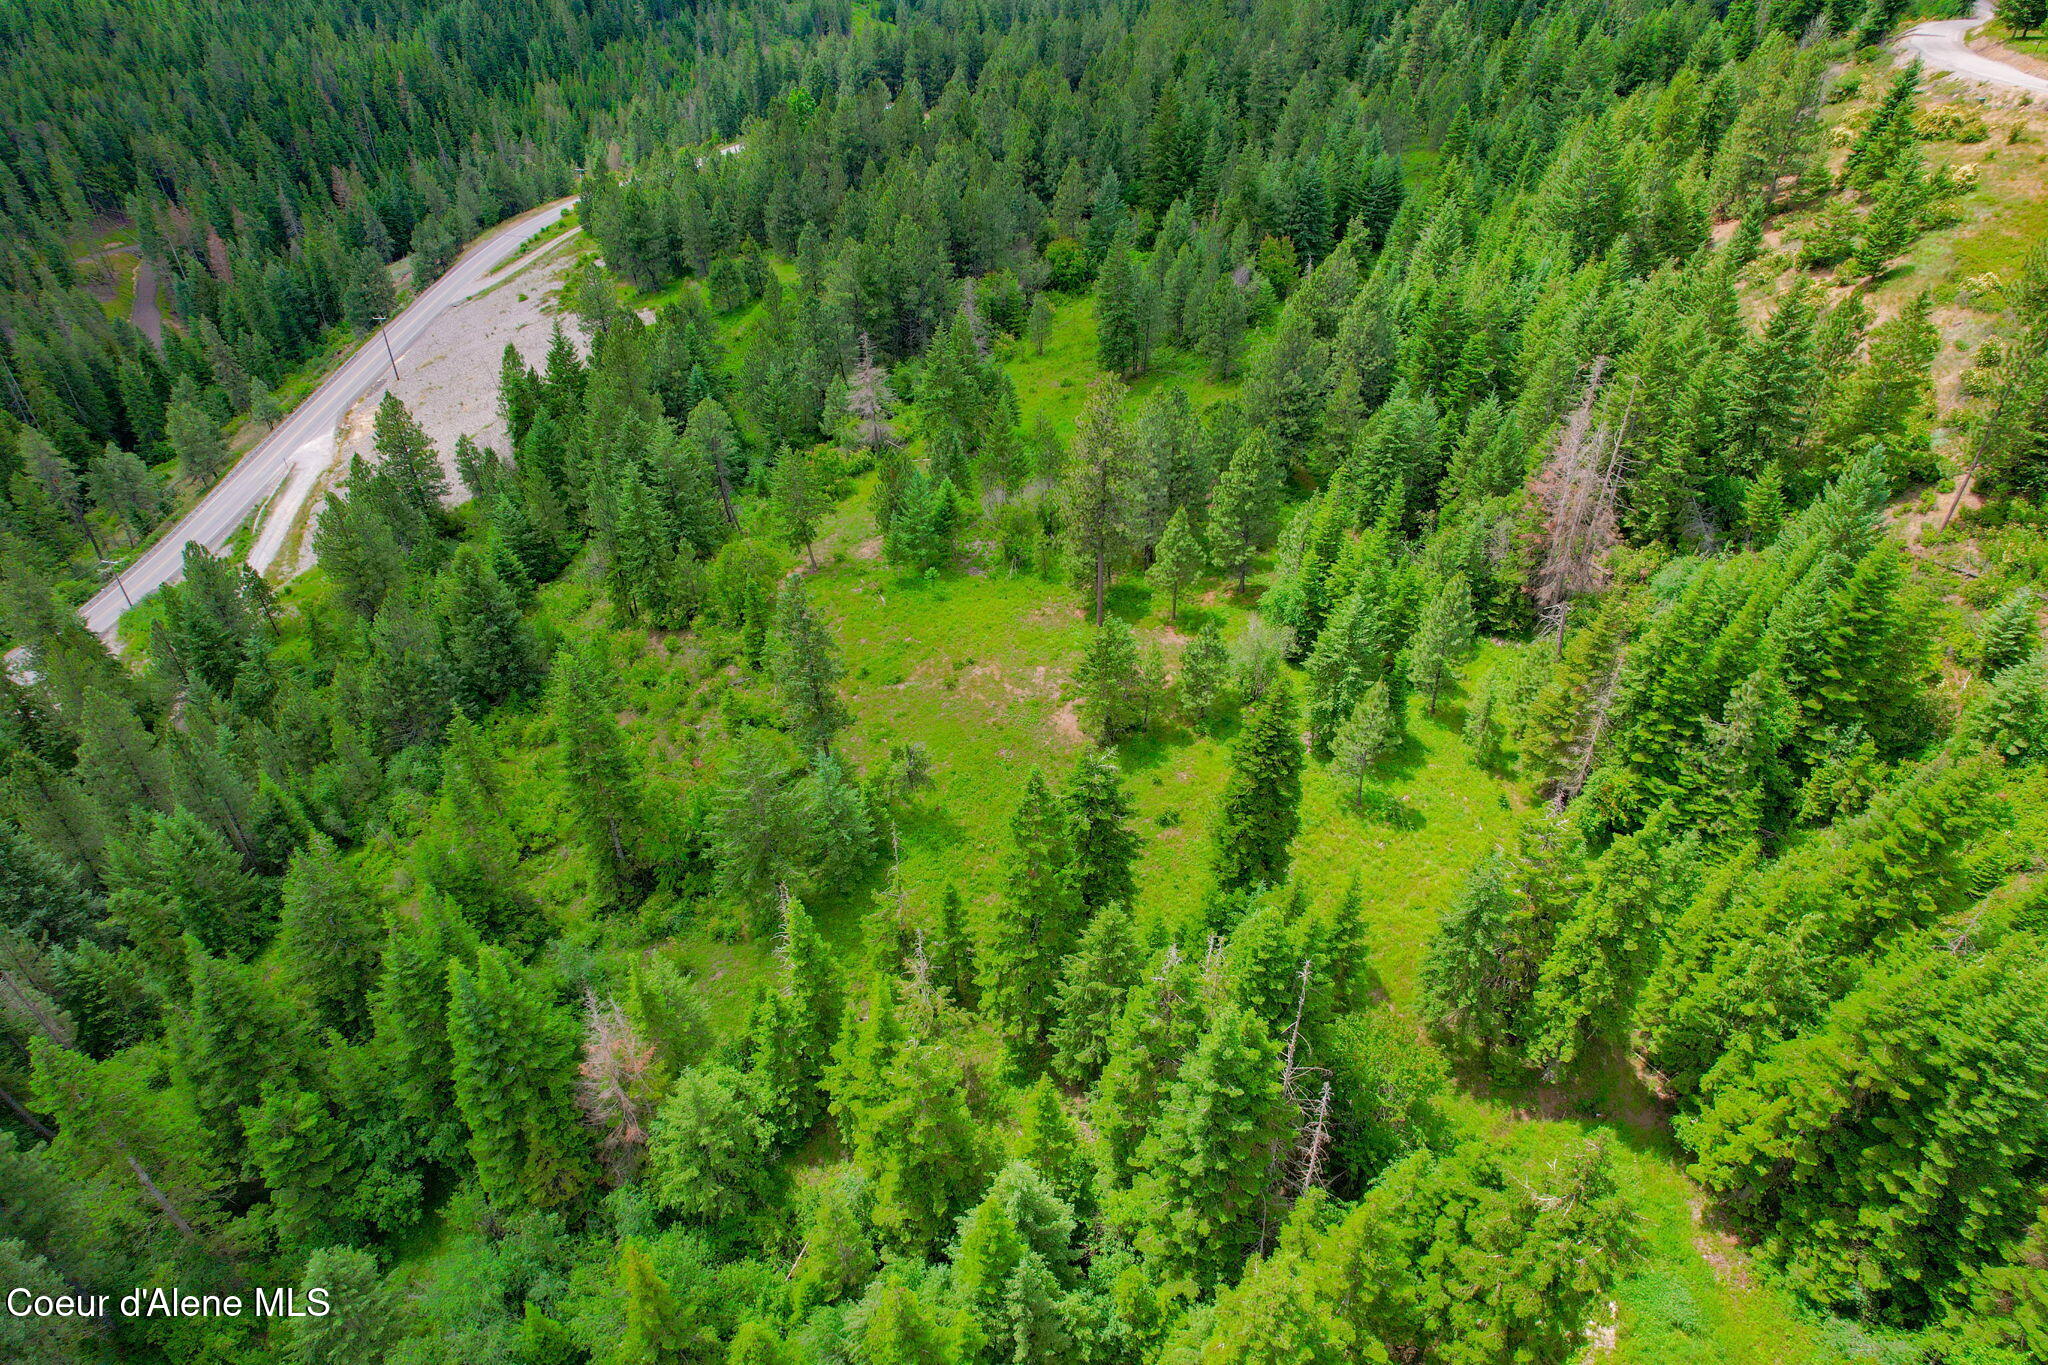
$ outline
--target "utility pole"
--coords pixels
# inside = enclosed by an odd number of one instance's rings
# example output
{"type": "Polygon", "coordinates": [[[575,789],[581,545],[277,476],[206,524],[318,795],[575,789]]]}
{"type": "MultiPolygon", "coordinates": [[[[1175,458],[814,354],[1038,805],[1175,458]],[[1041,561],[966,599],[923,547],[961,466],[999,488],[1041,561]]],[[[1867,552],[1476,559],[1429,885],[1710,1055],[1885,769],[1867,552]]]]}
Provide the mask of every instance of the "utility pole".
{"type": "Polygon", "coordinates": [[[389,321],[387,317],[379,315],[373,318],[374,322],[378,324],[380,334],[386,347],[387,355],[395,381],[400,378],[388,334],[383,325],[389,321]]]}
{"type": "Polygon", "coordinates": [[[116,565],[116,561],[104,558],[101,562],[102,567],[114,567],[113,582],[131,611],[134,606],[132,599],[126,590],[123,578],[123,570],[116,565]]]}

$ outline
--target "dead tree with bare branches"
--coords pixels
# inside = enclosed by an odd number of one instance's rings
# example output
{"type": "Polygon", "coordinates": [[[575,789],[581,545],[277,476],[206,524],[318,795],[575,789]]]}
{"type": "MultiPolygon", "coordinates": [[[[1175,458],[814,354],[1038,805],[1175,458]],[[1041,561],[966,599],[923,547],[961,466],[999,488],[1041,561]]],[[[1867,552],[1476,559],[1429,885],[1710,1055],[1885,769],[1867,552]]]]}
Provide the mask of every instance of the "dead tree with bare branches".
{"type": "Polygon", "coordinates": [[[1616,508],[1625,461],[1622,453],[1627,423],[1626,411],[1619,430],[1610,431],[1595,420],[1607,358],[1594,358],[1582,398],[1561,426],[1545,464],[1529,484],[1529,492],[1542,517],[1540,556],[1530,587],[1543,629],[1555,632],[1560,649],[1572,599],[1605,589],[1610,577],[1606,557],[1620,542],[1616,508]]]}
{"type": "Polygon", "coordinates": [[[586,995],[584,1058],[579,1067],[578,1102],[586,1121],[600,1134],[599,1148],[609,1183],[617,1187],[633,1177],[644,1154],[654,1105],[656,1048],[644,1039],[624,1008],[614,999],[600,999],[592,992],[586,995]]]}

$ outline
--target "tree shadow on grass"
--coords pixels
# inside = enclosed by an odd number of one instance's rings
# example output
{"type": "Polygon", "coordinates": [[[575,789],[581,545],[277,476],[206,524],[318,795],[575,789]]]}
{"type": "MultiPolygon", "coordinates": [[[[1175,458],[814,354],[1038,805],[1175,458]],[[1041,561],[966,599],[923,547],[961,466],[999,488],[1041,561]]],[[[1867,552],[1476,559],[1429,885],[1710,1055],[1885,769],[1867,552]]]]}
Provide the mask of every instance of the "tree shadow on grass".
{"type": "Polygon", "coordinates": [[[925,850],[940,852],[964,842],[968,832],[945,807],[935,804],[916,804],[896,814],[896,826],[904,843],[925,850]]]}
{"type": "Polygon", "coordinates": [[[1220,609],[1198,605],[1184,594],[1179,608],[1177,620],[1169,621],[1168,626],[1180,634],[1191,638],[1212,625],[1221,628],[1227,620],[1227,613],[1220,609]]]}
{"type": "Polygon", "coordinates": [[[1460,1089],[1478,1098],[1495,1101],[1509,1107],[1518,1118],[1559,1122],[1609,1131],[1630,1151],[1679,1164],[1688,1158],[1670,1127],[1671,1104],[1654,1090],[1649,1079],[1637,1069],[1624,1048],[1610,1041],[1591,1045],[1566,1073],[1554,1080],[1487,1069],[1475,1050],[1457,1051],[1450,1056],[1452,1074],[1460,1089]]]}
{"type": "Polygon", "coordinates": [[[1129,772],[1163,765],[1178,751],[1206,738],[1228,747],[1241,728],[1240,714],[1234,710],[1230,715],[1193,725],[1177,720],[1163,722],[1148,731],[1119,740],[1113,751],[1122,767],[1129,772]]]}
{"type": "Polygon", "coordinates": [[[1374,765],[1372,775],[1383,780],[1411,781],[1419,774],[1429,761],[1429,750],[1414,734],[1411,729],[1404,729],[1401,743],[1382,756],[1374,765]]]}
{"type": "Polygon", "coordinates": [[[1423,815],[1382,786],[1368,780],[1362,791],[1355,787],[1347,788],[1342,797],[1344,809],[1366,826],[1411,833],[1424,828],[1427,822],[1423,815]]]}
{"type": "Polygon", "coordinates": [[[1148,732],[1124,739],[1115,746],[1113,752],[1121,768],[1128,772],[1133,772],[1160,767],[1167,762],[1175,748],[1181,747],[1168,736],[1157,732],[1148,732]]]}
{"type": "Polygon", "coordinates": [[[1125,579],[1110,586],[1105,595],[1105,610],[1133,627],[1152,612],[1154,594],[1150,587],[1140,582],[1125,579]]]}

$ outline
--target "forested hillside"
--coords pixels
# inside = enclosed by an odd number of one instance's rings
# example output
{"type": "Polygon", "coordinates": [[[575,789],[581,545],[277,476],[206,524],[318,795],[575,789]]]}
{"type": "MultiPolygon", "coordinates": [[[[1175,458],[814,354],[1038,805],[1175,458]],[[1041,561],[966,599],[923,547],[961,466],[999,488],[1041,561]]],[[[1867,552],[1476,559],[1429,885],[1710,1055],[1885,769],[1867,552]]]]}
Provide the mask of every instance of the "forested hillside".
{"type": "Polygon", "coordinates": [[[1998,1365],[2048,1358],[2048,669],[2038,611],[2048,473],[2048,271],[2040,110],[1962,95],[1888,59],[1896,8],[1289,0],[826,6],[299,4],[115,19],[89,5],[7,10],[10,374],[0,764],[0,1280],[44,1293],[327,1291],[327,1317],[0,1318],[8,1360],[807,1365],[1886,1361],[1998,1365]],[[113,656],[71,611],[97,536],[148,531],[104,487],[158,488],[156,440],[220,430],[409,255],[425,271],[502,213],[575,188],[586,239],[544,365],[507,346],[497,392],[510,448],[439,450],[396,397],[316,517],[313,571],[278,583],[195,546],[113,656]],[[81,232],[118,212],[171,284],[161,351],[65,276],[81,232]]]}

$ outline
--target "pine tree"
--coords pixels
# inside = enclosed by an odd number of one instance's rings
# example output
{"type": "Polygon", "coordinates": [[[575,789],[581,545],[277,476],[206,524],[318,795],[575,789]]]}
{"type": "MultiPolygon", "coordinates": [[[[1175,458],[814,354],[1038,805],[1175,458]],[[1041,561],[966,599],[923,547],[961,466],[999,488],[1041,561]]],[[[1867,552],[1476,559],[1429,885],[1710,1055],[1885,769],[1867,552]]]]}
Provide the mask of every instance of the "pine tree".
{"type": "Polygon", "coordinates": [[[1227,272],[1218,274],[1210,284],[1202,301],[1197,349],[1209,363],[1209,374],[1214,381],[1224,382],[1237,376],[1250,319],[1244,293],[1227,272]]]}
{"type": "Polygon", "coordinates": [[[830,1110],[850,1146],[870,1138],[870,1126],[889,1096],[890,1074],[908,1036],[899,1018],[894,977],[879,972],[871,979],[865,1002],[845,1013],[824,1079],[830,1097],[830,1110]]]}
{"type": "Polygon", "coordinates": [[[898,441],[891,420],[895,397],[888,384],[886,370],[874,359],[872,344],[864,332],[860,338],[860,361],[847,379],[844,398],[845,417],[852,443],[871,452],[895,446],[898,441]]]}
{"type": "Polygon", "coordinates": [[[1698,1119],[1681,1130],[1697,1158],[1693,1173],[1764,1237],[1771,1254],[1804,1290],[1823,1303],[1868,1302],[1918,1316],[1952,1290],[1965,1266],[1996,1260],[1998,1248],[2023,1234],[2035,1208],[2034,1191],[2011,1154],[2041,1148],[2043,1095],[2048,1095],[2048,1032],[2042,1006],[2048,987],[2035,936],[2020,932],[1975,952],[1956,952],[1937,942],[1918,944],[1873,973],[1807,1034],[1772,1047],[1751,1067],[1725,1070],[1698,1119]]]}
{"type": "Polygon", "coordinates": [[[1890,262],[1908,249],[1921,232],[1924,207],[1930,196],[1921,159],[1916,151],[1907,149],[1899,159],[1905,168],[1889,175],[1879,189],[1855,252],[1855,264],[1860,273],[1874,281],[1885,274],[1890,262]]]}
{"type": "Polygon", "coordinates": [[[1922,74],[1921,64],[1916,60],[1895,78],[1850,150],[1841,176],[1845,186],[1866,190],[1890,174],[1900,152],[1915,140],[1916,91],[1922,74]]]}
{"type": "Polygon", "coordinates": [[[1103,370],[1125,381],[1136,377],[1147,368],[1150,343],[1150,320],[1143,273],[1138,269],[1127,243],[1120,238],[1111,244],[1103,260],[1097,281],[1098,360],[1103,370]]]}
{"type": "Polygon", "coordinates": [[[1771,315],[1763,331],[1745,342],[1732,384],[1726,430],[1731,434],[1736,455],[1735,470],[1744,473],[1755,472],[1773,460],[1789,457],[1805,429],[1813,398],[1814,310],[1802,280],[1771,315]]]}
{"type": "Polygon", "coordinates": [[[320,1095],[299,1087],[274,1084],[264,1087],[262,1103],[240,1109],[250,1159],[270,1192],[271,1221],[282,1244],[294,1247],[315,1247],[348,1237],[354,1231],[347,1213],[364,1175],[354,1158],[353,1136],[320,1095]]]}
{"type": "Polygon", "coordinates": [[[747,730],[728,752],[713,791],[708,833],[717,889],[745,913],[746,933],[760,932],[770,921],[779,899],[804,881],[817,842],[803,788],[789,779],[794,757],[785,738],[771,731],[747,730]]]}
{"type": "Polygon", "coordinates": [[[761,1191],[770,1156],[770,1130],[758,1111],[757,1095],[745,1077],[727,1067],[715,1066],[685,1069],[671,1085],[655,1116],[648,1148],[648,1188],[659,1207],[680,1217],[713,1221],[745,1211],[761,1191]]]}
{"type": "Polygon", "coordinates": [[[278,952],[296,994],[320,1022],[352,1040],[363,1038],[369,1027],[369,994],[377,979],[381,933],[374,905],[330,839],[316,830],[305,847],[294,853],[283,883],[278,952]]]}
{"type": "Polygon", "coordinates": [[[1303,757],[1298,715],[1291,686],[1284,678],[1271,686],[1249,713],[1233,749],[1231,771],[1224,788],[1216,836],[1215,873],[1219,886],[1232,889],[1285,882],[1289,862],[1289,848],[1299,828],[1300,779],[1303,757]]]}
{"type": "Polygon", "coordinates": [[[626,1332],[619,1346],[624,1359],[661,1365],[680,1360],[695,1347],[715,1348],[716,1338],[696,1324],[676,1298],[637,1239],[628,1239],[622,1244],[617,1265],[617,1277],[625,1308],[626,1332]]]}
{"type": "Polygon", "coordinates": [[[868,1283],[876,1267],[876,1253],[866,1215],[869,1184],[859,1171],[845,1169],[805,1189],[799,1196],[803,1241],[789,1278],[791,1303],[800,1312],[835,1299],[868,1283]]]}
{"type": "Polygon", "coordinates": [[[1230,663],[1228,651],[1222,641],[1220,631],[1213,621],[1205,624],[1183,653],[1177,687],[1182,714],[1191,724],[1200,725],[1213,716],[1227,689],[1230,663]]]}
{"type": "Polygon", "coordinates": [[[140,458],[109,442],[102,455],[94,460],[89,471],[88,480],[94,503],[126,527],[131,545],[136,544],[156,523],[163,513],[163,495],[147,465],[140,458]]]}
{"type": "Polygon", "coordinates": [[[1498,771],[1502,763],[1504,736],[1493,680],[1489,676],[1468,707],[1462,736],[1475,765],[1489,772],[1498,771]]]}
{"type": "Polygon", "coordinates": [[[1014,1052],[1027,1057],[1037,1053],[1051,1017],[1058,964],[1074,944],[1080,930],[1078,898],[1071,880],[1068,816],[1036,770],[1030,776],[1012,824],[1013,846],[1002,895],[977,956],[982,1007],[995,1020],[1014,1052]]]}
{"type": "Polygon", "coordinates": [[[1140,846],[1130,823],[1135,814],[1115,760],[1101,751],[1087,751],[1079,759],[1062,796],[1068,819],[1069,881],[1083,913],[1094,913],[1113,903],[1132,904],[1137,890],[1132,869],[1140,846]]]}
{"type": "MultiPolygon", "coordinates": [[[[1079,1131],[1066,1110],[1062,1093],[1050,1076],[1042,1076],[1024,1094],[1017,1112],[1016,1125],[1006,1148],[1012,1165],[1023,1162],[1077,1215],[1084,1216],[1091,1211],[1090,1178],[1094,1171],[1082,1148],[1079,1131]]],[[[1047,1217],[1018,1221],[1048,1228],[1038,1247],[1049,1263],[1064,1269],[1072,1226],[1047,1217]]],[[[992,1191],[1026,1182],[1008,1168],[998,1176],[992,1191]]],[[[1049,1202],[1041,1197],[1033,1201],[1048,1209],[1049,1202]]]]}
{"type": "Polygon", "coordinates": [[[451,1167],[461,1154],[466,1135],[455,1101],[452,1052],[447,1028],[450,1012],[449,963],[474,959],[475,939],[442,898],[429,894],[415,916],[393,913],[381,958],[381,970],[371,1006],[374,1029],[371,1052],[387,1082],[393,1116],[409,1147],[430,1163],[451,1167]]]}
{"type": "Polygon", "coordinates": [[[1240,592],[1244,589],[1246,577],[1255,553],[1268,540],[1276,493],[1277,457],[1271,438],[1261,431],[1250,435],[1232,455],[1212,498],[1206,538],[1215,569],[1235,578],[1240,592]]]}
{"type": "Polygon", "coordinates": [[[380,459],[378,476],[396,490],[398,497],[418,515],[431,519],[437,515],[450,492],[439,456],[431,441],[395,395],[387,390],[379,404],[374,423],[374,443],[380,459]]]}
{"type": "Polygon", "coordinates": [[[867,869],[876,851],[874,820],[865,794],[848,773],[844,764],[828,750],[820,750],[813,756],[810,774],[803,787],[820,876],[831,884],[845,884],[867,869]]]}
{"type": "Polygon", "coordinates": [[[1002,1356],[1020,1360],[1062,1358],[1068,1333],[1059,1301],[1072,1277],[1070,1246],[1075,1216],[1038,1169],[1020,1159],[1002,1169],[979,1205],[963,1219],[952,1272],[953,1285],[981,1332],[1002,1356]]]}
{"type": "Polygon", "coordinates": [[[1054,321],[1053,310],[1049,297],[1043,290],[1033,296],[1023,338],[1032,346],[1034,355],[1042,357],[1051,334],[1054,321]]]}
{"type": "Polygon", "coordinates": [[[577,1033],[573,1025],[524,978],[502,950],[488,944],[478,951],[474,969],[458,959],[448,964],[448,1030],[456,1105],[468,1130],[468,1148],[481,1187],[494,1204],[509,1211],[527,1205],[552,1208],[571,1201],[584,1181],[578,1162],[584,1144],[573,1098],[577,1033]]]}
{"type": "Polygon", "coordinates": [[[1343,1365],[1354,1360],[1382,1358],[1385,1350],[1368,1331],[1366,1350],[1358,1349],[1361,1335],[1353,1317],[1370,1319],[1377,1300],[1392,1294],[1400,1276],[1389,1255],[1339,1255],[1340,1234],[1319,1238],[1315,1221],[1326,1213],[1321,1199],[1305,1199],[1283,1228],[1271,1256],[1252,1257],[1237,1285],[1219,1288],[1212,1325],[1202,1346],[1202,1359],[1215,1365],[1258,1365],[1270,1361],[1287,1361],[1297,1365],[1343,1365]]]}
{"type": "Polygon", "coordinates": [[[949,1365],[955,1357],[921,1306],[917,1293],[893,1276],[882,1283],[862,1337],[863,1357],[872,1365],[949,1365]]]}
{"type": "Polygon", "coordinates": [[[1157,1127],[1137,1156],[1142,1172],[1131,1193],[1139,1249],[1159,1266],[1162,1277],[1186,1276],[1205,1286],[1226,1279],[1259,1238],[1260,1214],[1266,1199],[1272,1149],[1289,1133],[1289,1108],[1281,1090],[1278,1051],[1263,1024],[1246,1010],[1227,1004],[1218,1012],[1172,1086],[1157,1127]]]}
{"type": "Polygon", "coordinates": [[[655,493],[645,483],[637,470],[627,469],[616,487],[608,532],[604,538],[609,552],[606,569],[607,586],[614,604],[627,620],[661,626],[670,624],[679,613],[673,600],[677,558],[689,552],[675,545],[675,533],[655,493]]]}
{"type": "Polygon", "coordinates": [[[223,1232],[229,1219],[222,1205],[232,1178],[212,1157],[199,1118],[182,1096],[167,1099],[133,1065],[116,1058],[98,1062],[46,1036],[38,1035],[29,1039],[34,1111],[47,1116],[60,1138],[64,1165],[76,1178],[98,1180],[112,1211],[145,1232],[170,1227],[194,1250],[218,1255],[207,1240],[223,1232]]]}
{"type": "Polygon", "coordinates": [[[1588,866],[1586,887],[1557,932],[1556,939],[1542,963],[1530,1011],[1541,1030],[1530,1051],[1530,1062],[1554,1076],[1570,1066],[1588,1045],[1604,1038],[1617,1038],[1659,944],[1663,922],[1691,899],[1695,886],[1696,845],[1672,830],[1672,811],[1666,807],[1635,833],[1617,840],[1588,866]]]}
{"type": "Polygon", "coordinates": [[[850,723],[851,716],[835,687],[845,672],[828,628],[813,608],[800,579],[786,579],[778,595],[769,658],[771,672],[795,720],[797,734],[807,749],[828,750],[836,733],[850,723]]]}
{"type": "Polygon", "coordinates": [[[742,1323],[730,1341],[724,1365],[788,1365],[781,1341],[770,1327],[753,1319],[742,1323]]]}
{"type": "Polygon", "coordinates": [[[783,543],[806,554],[813,568],[818,567],[814,544],[822,517],[831,509],[830,493],[820,458],[810,450],[783,449],[771,473],[771,505],[783,543]]]}
{"type": "Polygon", "coordinates": [[[924,942],[924,951],[932,969],[932,983],[948,993],[954,1002],[965,1009],[974,1009],[982,995],[975,985],[975,940],[967,928],[967,909],[961,900],[961,889],[946,881],[946,889],[938,897],[938,921],[924,942]]]}
{"type": "Polygon", "coordinates": [[[435,611],[438,626],[441,663],[447,674],[457,707],[474,717],[512,696],[527,692],[535,683],[535,644],[521,616],[514,591],[499,577],[473,543],[460,546],[437,584],[435,611]]]}
{"type": "Polygon", "coordinates": [[[1400,737],[1400,728],[1392,708],[1391,696],[1386,679],[1381,679],[1373,684],[1338,730],[1331,743],[1333,766],[1354,780],[1353,801],[1363,807],[1366,776],[1391,750],[1400,737]]]}
{"type": "Polygon", "coordinates": [[[555,657],[548,696],[559,744],[560,791],[578,826],[587,855],[606,886],[614,891],[636,879],[640,865],[637,852],[640,800],[637,765],[627,751],[616,717],[616,707],[603,680],[600,661],[582,651],[566,650],[555,657]]]}
{"type": "Polygon", "coordinates": [[[151,807],[162,809],[170,806],[170,778],[156,737],[142,726],[124,697],[98,686],[87,690],[82,699],[76,769],[90,800],[98,807],[109,832],[125,830],[151,807]]]}
{"type": "Polygon", "coordinates": [[[899,1053],[888,1076],[889,1097],[873,1114],[867,1140],[855,1149],[855,1159],[874,1184],[873,1224],[884,1239],[907,1255],[923,1255],[948,1230],[967,1197],[980,1186],[975,1128],[963,1101],[964,1079],[957,1059],[948,1048],[915,1042],[899,1053]]]}
{"type": "Polygon", "coordinates": [[[1052,1035],[1056,1071],[1078,1086],[1092,1083],[1108,1062],[1110,1037],[1141,968],[1131,912],[1125,903],[1115,902],[1104,906],[1090,922],[1074,952],[1065,959],[1056,1007],[1057,1019],[1052,1035]]]}
{"type": "Polygon", "coordinates": [[[74,870],[30,836],[7,821],[0,821],[0,923],[45,945],[72,945],[93,926],[94,908],[74,870]]]}
{"type": "Polygon", "coordinates": [[[1141,688],[1141,656],[1132,630],[1118,617],[1104,619],[1090,637],[1088,646],[1075,672],[1075,687],[1080,695],[1077,709],[1099,743],[1111,746],[1142,727],[1147,703],[1141,688]]]}
{"type": "Polygon", "coordinates": [[[1351,1264],[1341,1282],[1349,1286],[1354,1321],[1368,1326],[1394,1356],[1426,1352],[1428,1343],[1454,1341],[1482,1358],[1566,1362],[1584,1349],[1586,1328],[1637,1251],[1631,1208],[1617,1191],[1612,1159],[1602,1137],[1577,1142],[1544,1166],[1511,1165],[1499,1146],[1470,1141],[1442,1157],[1419,1156],[1397,1165],[1349,1219],[1319,1263],[1351,1264]],[[1474,1278],[1462,1263],[1475,1247],[1514,1247],[1497,1259],[1495,1273],[1474,1278]]]}
{"type": "Polygon", "coordinates": [[[1472,873],[1427,947],[1422,970],[1424,1000],[1431,1024],[1477,1043],[1484,1059],[1527,1064],[1529,1048],[1546,1021],[1533,1011],[1544,965],[1577,902],[1583,885],[1580,846],[1569,827],[1555,818],[1533,820],[1520,830],[1512,853],[1490,853],[1472,873]]]}
{"type": "Polygon", "coordinates": [[[181,474],[195,485],[208,485],[222,472],[230,460],[230,454],[219,427],[198,407],[178,402],[168,409],[165,420],[166,438],[177,458],[181,474]]]}
{"type": "Polygon", "coordinates": [[[705,397],[690,413],[681,441],[687,455],[705,464],[712,472],[726,522],[737,527],[738,519],[733,506],[733,491],[739,451],[739,438],[725,409],[715,398],[705,397]]]}
{"type": "Polygon", "coordinates": [[[1134,1176],[1138,1149],[1160,1119],[1168,1089],[1200,1037],[1206,1019],[1205,964],[1182,957],[1176,945],[1170,945],[1131,992],[1111,1034],[1107,1063],[1092,1095],[1089,1114],[1091,1124],[1102,1139],[1105,1170],[1114,1183],[1128,1184],[1134,1176]]]}
{"type": "Polygon", "coordinates": [[[784,901],[782,929],[778,949],[782,967],[777,983],[760,998],[748,1026],[748,1072],[761,1086],[760,1108],[780,1141],[789,1142],[806,1132],[824,1108],[819,1084],[840,1026],[840,989],[824,944],[801,903],[791,896],[784,901]]]}
{"type": "Polygon", "coordinates": [[[323,1317],[307,1316],[293,1321],[287,1358],[291,1365],[383,1365],[389,1351],[403,1338],[408,1321],[401,1287],[381,1280],[374,1254],[352,1247],[328,1246],[311,1253],[300,1281],[298,1302],[310,1303],[312,1290],[324,1290],[331,1310],[323,1317]]]}
{"type": "Polygon", "coordinates": [[[251,967],[210,956],[188,937],[189,1016],[177,1037],[179,1070],[191,1090],[195,1106],[224,1165],[243,1150],[241,1109],[259,1104],[265,1082],[286,1082],[302,1074],[306,1066],[304,1039],[294,1027],[288,1008],[251,967]]]}
{"type": "Polygon", "coordinates": [[[1132,452],[1122,413],[1125,389],[1112,378],[1095,384],[1077,421],[1074,443],[1062,487],[1062,506],[1070,548],[1077,571],[1091,576],[1094,622],[1104,624],[1106,594],[1113,563],[1127,551],[1130,535],[1132,452]]]}
{"type": "Polygon", "coordinates": [[[1177,624],[1179,596],[1199,578],[1206,557],[1194,534],[1189,528],[1186,508],[1179,508],[1174,511],[1156,547],[1154,563],[1148,575],[1153,585],[1168,591],[1170,606],[1169,619],[1177,624]]]}
{"type": "Polygon", "coordinates": [[[1463,575],[1455,575],[1438,590],[1423,615],[1409,649],[1409,679],[1427,696],[1429,714],[1433,716],[1435,703],[1458,658],[1472,645],[1475,623],[1469,586],[1463,575]]]}
{"type": "MultiPolygon", "coordinates": [[[[181,806],[170,815],[157,815],[144,845],[143,882],[134,888],[158,901],[179,931],[191,933],[208,953],[245,960],[254,957],[271,935],[276,911],[265,886],[244,868],[242,859],[218,832],[200,821],[188,807],[181,806]]],[[[115,891],[123,889],[117,876],[115,891]]]]}

